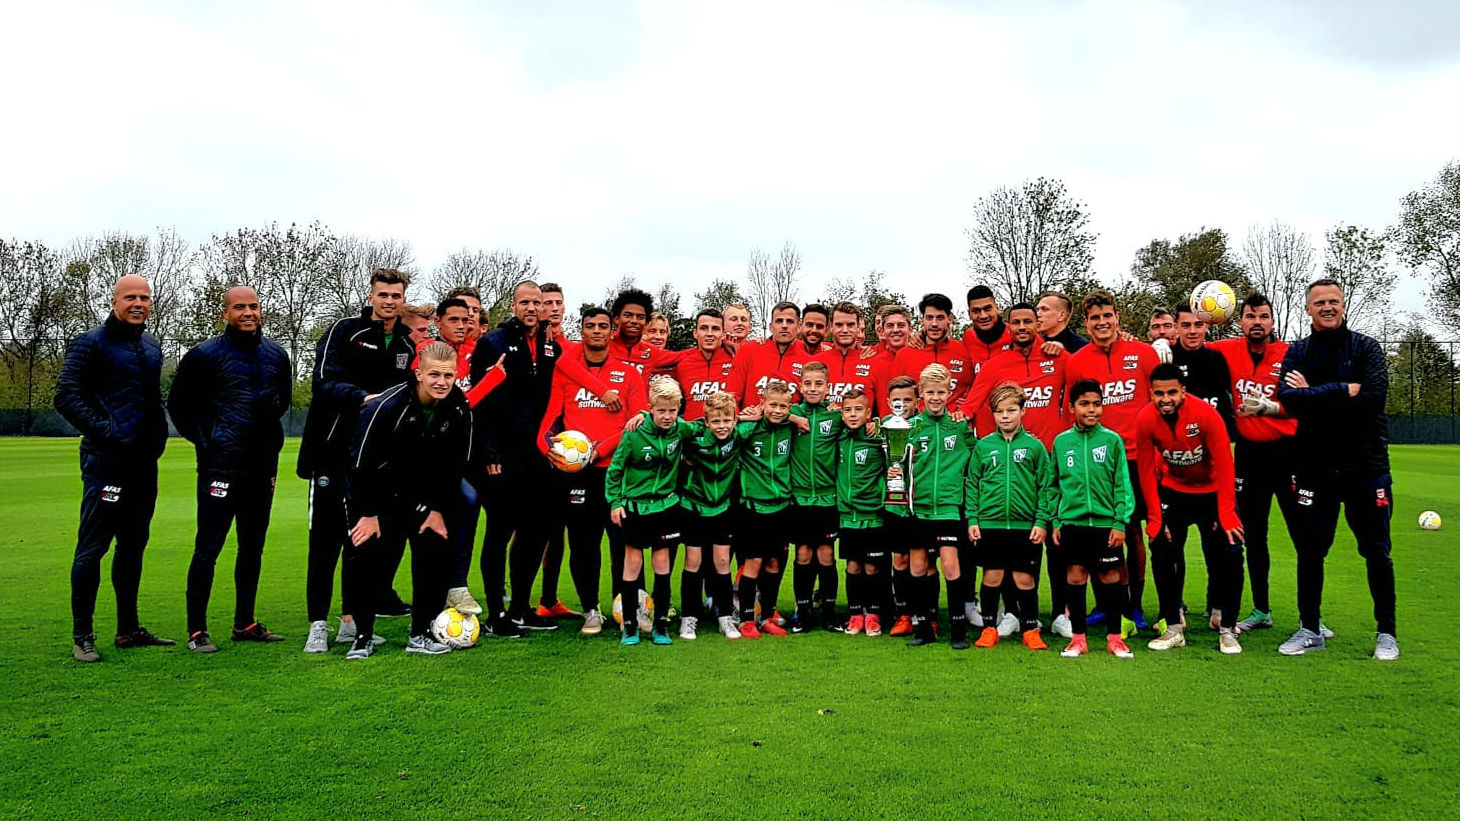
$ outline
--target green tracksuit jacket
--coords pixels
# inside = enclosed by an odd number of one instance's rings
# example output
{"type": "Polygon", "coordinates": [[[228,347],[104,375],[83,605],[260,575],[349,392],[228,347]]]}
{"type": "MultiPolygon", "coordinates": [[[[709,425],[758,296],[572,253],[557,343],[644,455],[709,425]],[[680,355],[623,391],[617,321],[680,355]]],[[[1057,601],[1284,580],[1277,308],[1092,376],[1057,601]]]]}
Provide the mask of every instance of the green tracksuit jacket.
{"type": "Polygon", "coordinates": [[[763,419],[753,422],[740,422],[735,429],[740,443],[740,487],[742,502],[753,513],[775,513],[788,507],[791,502],[790,473],[792,426],[789,421],[776,425],[763,419]]]}
{"type": "Polygon", "coordinates": [[[836,502],[840,517],[840,527],[844,529],[866,529],[881,526],[885,496],[887,460],[881,437],[866,435],[864,430],[849,430],[844,428],[838,442],[838,452],[836,462],[836,502]]]}
{"type": "Polygon", "coordinates": [[[1134,511],[1134,496],[1130,484],[1123,439],[1118,434],[1100,425],[1085,431],[1077,426],[1055,436],[1052,454],[1056,464],[1057,502],[1053,522],[1055,526],[1075,525],[1116,529],[1125,527],[1134,511]]]}
{"type": "Polygon", "coordinates": [[[701,422],[688,422],[689,432],[683,439],[683,452],[685,463],[682,469],[684,477],[681,505],[686,510],[701,516],[714,516],[726,512],[734,502],[739,468],[739,444],[735,430],[725,441],[715,439],[708,426],[701,422]]]}
{"type": "Polygon", "coordinates": [[[964,494],[967,468],[976,438],[966,422],[955,422],[946,414],[936,418],[920,412],[910,420],[914,426],[911,435],[912,451],[912,471],[908,485],[914,518],[936,521],[961,520],[963,516],[964,494]]]}
{"type": "Polygon", "coordinates": [[[1022,427],[1009,440],[997,431],[977,441],[968,470],[965,492],[968,524],[982,528],[1028,530],[1036,526],[1048,529],[1054,512],[1055,496],[1052,458],[1041,442],[1022,427]]]}
{"type": "Polygon", "coordinates": [[[836,503],[836,459],[840,434],[844,428],[838,411],[828,410],[824,402],[816,405],[801,403],[792,407],[790,413],[807,419],[811,429],[806,433],[795,432],[792,439],[790,484],[793,498],[797,506],[820,507],[833,507],[836,503]]]}
{"type": "Polygon", "coordinates": [[[624,433],[613,455],[605,480],[605,494],[610,510],[622,506],[631,513],[641,515],[663,512],[678,506],[682,438],[689,433],[689,423],[678,419],[674,428],[662,432],[649,419],[635,430],[624,433]]]}

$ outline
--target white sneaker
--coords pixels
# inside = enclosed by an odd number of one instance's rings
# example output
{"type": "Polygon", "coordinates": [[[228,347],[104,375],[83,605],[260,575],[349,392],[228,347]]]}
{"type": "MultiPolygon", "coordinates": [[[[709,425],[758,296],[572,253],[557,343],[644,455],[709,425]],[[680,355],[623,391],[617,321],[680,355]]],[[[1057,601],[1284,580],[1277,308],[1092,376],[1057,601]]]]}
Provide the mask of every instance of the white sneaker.
{"type": "Polygon", "coordinates": [[[598,635],[602,632],[603,624],[603,617],[601,612],[595,608],[588,611],[585,615],[585,619],[584,624],[580,631],[583,635],[594,636],[598,635]]]}
{"type": "Polygon", "coordinates": [[[965,616],[970,626],[981,629],[984,625],[977,601],[969,600],[965,605],[965,616]]]}
{"type": "Polygon", "coordinates": [[[1304,655],[1310,652],[1320,651],[1325,648],[1325,638],[1320,634],[1301,627],[1295,633],[1278,648],[1278,652],[1283,655],[1292,656],[1304,655]]]}
{"type": "Polygon", "coordinates": [[[695,640],[697,637],[697,617],[686,616],[681,618],[681,628],[679,633],[679,637],[684,640],[695,640]]]}
{"type": "Polygon", "coordinates": [[[1064,638],[1072,638],[1072,625],[1068,615],[1062,613],[1053,619],[1051,629],[1054,634],[1064,638]]]}
{"type": "Polygon", "coordinates": [[[410,637],[405,649],[406,653],[412,653],[432,655],[441,655],[451,652],[450,646],[440,642],[429,636],[419,635],[410,637]]]}
{"type": "Polygon", "coordinates": [[[1324,640],[1334,639],[1335,635],[1334,631],[1328,627],[1324,621],[1320,618],[1319,627],[1319,633],[1324,640]]]}
{"type": "Polygon", "coordinates": [[[1183,628],[1176,626],[1171,626],[1159,637],[1148,642],[1148,649],[1155,651],[1165,651],[1186,646],[1186,640],[1183,628]]]}
{"type": "Polygon", "coordinates": [[[1232,655],[1242,654],[1242,647],[1236,633],[1230,629],[1222,628],[1219,634],[1219,649],[1223,654],[1232,655]]]}
{"type": "Polygon", "coordinates": [[[735,616],[721,616],[718,620],[720,631],[727,639],[732,640],[741,639],[741,634],[735,620],[735,616]]]}
{"type": "Polygon", "coordinates": [[[447,592],[446,599],[446,608],[454,608],[463,614],[479,616],[483,611],[481,606],[474,598],[466,586],[450,588],[447,592]]]}
{"type": "Polygon", "coordinates": [[[1020,631],[1021,624],[1019,619],[1016,615],[1006,612],[1000,616],[997,626],[997,631],[1000,637],[1008,637],[1020,631]]]}
{"type": "Polygon", "coordinates": [[[324,653],[328,651],[328,621],[315,621],[310,624],[309,633],[303,650],[307,653],[324,653]]]}
{"type": "MultiPolygon", "coordinates": [[[[335,643],[344,644],[353,644],[357,635],[357,629],[354,621],[346,622],[342,621],[335,637],[335,643]]],[[[372,644],[378,646],[386,643],[385,638],[376,634],[372,634],[372,644]]]]}
{"type": "Polygon", "coordinates": [[[1387,633],[1377,633],[1376,638],[1376,644],[1373,658],[1383,661],[1393,661],[1398,660],[1400,653],[1396,637],[1387,633]]]}
{"type": "Polygon", "coordinates": [[[364,643],[363,645],[357,642],[352,645],[346,656],[346,660],[360,660],[368,658],[374,653],[376,647],[375,643],[371,642],[364,643]]]}

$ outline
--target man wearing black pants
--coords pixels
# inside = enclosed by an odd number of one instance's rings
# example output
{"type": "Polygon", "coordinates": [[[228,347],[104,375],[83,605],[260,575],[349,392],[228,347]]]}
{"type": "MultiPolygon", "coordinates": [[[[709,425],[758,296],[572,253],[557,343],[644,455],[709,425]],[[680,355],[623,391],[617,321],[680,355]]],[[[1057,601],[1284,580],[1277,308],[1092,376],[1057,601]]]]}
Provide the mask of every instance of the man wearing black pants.
{"type": "Polygon", "coordinates": [[[157,496],[157,462],[166,445],[167,429],[160,388],[161,348],[157,340],[144,331],[151,306],[151,288],[141,276],[123,276],[114,287],[112,311],[103,325],[81,335],[69,345],[55,392],[55,407],[62,416],[82,433],[80,456],[83,488],[78,539],[71,571],[74,658],[81,662],[99,662],[93,623],[102,557],[116,540],[111,576],[117,603],[116,647],[169,646],[176,642],[155,636],[139,623],[137,604],[143,557],[157,496]]]}
{"type": "Polygon", "coordinates": [[[1341,286],[1334,280],[1324,279],[1313,282],[1307,289],[1306,310],[1312,321],[1312,334],[1292,344],[1284,357],[1277,397],[1299,423],[1293,447],[1304,456],[1297,464],[1297,492],[1301,526],[1294,534],[1297,551],[1299,630],[1278,649],[1283,655],[1301,655],[1324,648],[1326,639],[1322,632],[1321,609],[1325,559],[1335,537],[1340,505],[1365,563],[1377,628],[1374,658],[1387,661],[1399,658],[1395,620],[1395,583],[1389,526],[1394,498],[1387,449],[1387,366],[1382,348],[1370,337],[1350,330],[1343,319],[1347,307],[1341,286]]]}
{"type": "MultiPolygon", "coordinates": [[[[343,492],[350,445],[361,404],[407,379],[414,353],[406,328],[399,322],[409,278],[398,271],[381,268],[372,274],[369,304],[360,315],[336,321],[318,342],[312,378],[312,399],[299,454],[297,475],[310,481],[307,603],[310,626],[305,652],[322,653],[328,650],[328,617],[333,590],[335,569],[351,524],[346,519],[343,492]]],[[[351,612],[345,607],[335,642],[352,643],[357,635],[351,612]]],[[[409,612],[392,592],[390,597],[398,600],[377,605],[394,615],[409,612]]]]}

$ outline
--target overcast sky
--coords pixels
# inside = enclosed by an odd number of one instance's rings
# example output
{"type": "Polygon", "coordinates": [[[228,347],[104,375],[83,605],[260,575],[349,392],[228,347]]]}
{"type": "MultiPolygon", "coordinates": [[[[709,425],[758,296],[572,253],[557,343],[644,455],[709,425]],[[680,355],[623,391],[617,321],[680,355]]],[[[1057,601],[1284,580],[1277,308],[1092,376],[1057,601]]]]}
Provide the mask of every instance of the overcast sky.
{"type": "MultiPolygon", "coordinates": [[[[8,4],[0,28],[0,62],[7,102],[0,143],[0,234],[61,244],[76,235],[171,226],[196,243],[239,226],[319,219],[337,232],[407,239],[424,271],[455,249],[508,247],[538,259],[544,276],[567,286],[569,304],[596,297],[617,277],[633,272],[645,286],[672,280],[686,296],[714,277],[741,277],[752,248],[773,253],[788,239],[800,248],[812,298],[829,277],[857,278],[875,267],[911,297],[933,288],[957,294],[967,287],[965,231],[972,203],[987,190],[1042,175],[1060,178],[1092,213],[1098,274],[1109,283],[1128,269],[1135,249],[1155,238],[1221,226],[1238,246],[1250,226],[1280,218],[1314,234],[1343,221],[1380,228],[1395,221],[1400,196],[1428,182],[1460,148],[1460,2],[1002,3],[359,3],[48,3],[8,4]]],[[[1405,285],[1399,307],[1420,308],[1419,287],[1405,285]]]]}

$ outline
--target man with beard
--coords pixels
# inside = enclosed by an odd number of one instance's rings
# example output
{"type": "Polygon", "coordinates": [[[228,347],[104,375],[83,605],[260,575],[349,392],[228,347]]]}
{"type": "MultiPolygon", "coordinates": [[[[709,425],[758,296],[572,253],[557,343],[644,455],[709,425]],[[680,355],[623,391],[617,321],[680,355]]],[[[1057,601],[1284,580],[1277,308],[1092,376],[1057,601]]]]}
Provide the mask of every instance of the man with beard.
{"type": "Polygon", "coordinates": [[[820,340],[816,340],[818,350],[810,350],[804,340],[797,340],[801,314],[800,308],[793,302],[783,301],[772,307],[771,338],[763,343],[743,347],[736,356],[728,392],[734,395],[742,408],[761,403],[765,386],[772,380],[780,380],[788,384],[794,396],[799,386],[801,366],[819,353],[820,340]]]}
{"type": "Polygon", "coordinates": [[[1001,316],[991,289],[985,285],[976,285],[967,292],[967,302],[971,326],[964,333],[962,340],[967,352],[967,366],[970,378],[976,376],[980,368],[996,354],[1008,349],[1010,342],[1009,332],[1001,316]]]}

